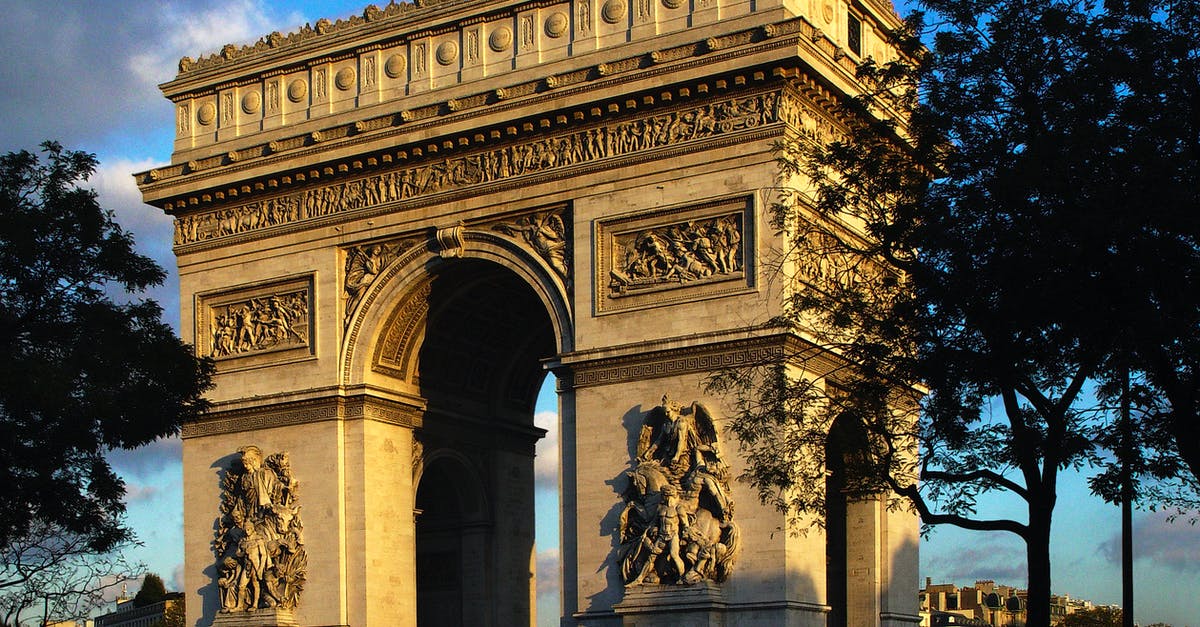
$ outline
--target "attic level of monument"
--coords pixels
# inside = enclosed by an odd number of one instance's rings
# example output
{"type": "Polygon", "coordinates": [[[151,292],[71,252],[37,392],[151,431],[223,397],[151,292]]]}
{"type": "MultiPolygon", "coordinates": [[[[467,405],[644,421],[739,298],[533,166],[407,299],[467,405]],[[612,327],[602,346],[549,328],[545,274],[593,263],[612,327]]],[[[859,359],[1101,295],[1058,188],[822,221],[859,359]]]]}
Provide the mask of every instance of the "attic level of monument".
{"type": "MultiPolygon", "coordinates": [[[[816,135],[825,135],[839,124],[827,108],[832,96],[807,80],[797,69],[778,66],[728,74],[697,82],[664,87],[475,129],[472,134],[433,135],[419,142],[395,142],[405,137],[400,131],[382,135],[390,140],[385,148],[324,162],[310,158],[322,155],[326,145],[307,137],[312,145],[292,151],[279,150],[280,158],[296,159],[302,166],[276,170],[271,176],[237,181],[234,185],[202,188],[163,202],[162,207],[177,216],[176,244],[191,249],[245,240],[273,228],[315,219],[340,220],[352,214],[358,218],[451,200],[457,195],[479,192],[482,185],[494,190],[519,188],[523,174],[545,177],[573,176],[589,169],[601,170],[646,159],[662,158],[664,151],[699,148],[716,142],[747,141],[746,133],[779,137],[787,126],[816,135]],[[362,202],[338,201],[330,205],[322,200],[332,186],[364,188],[362,202]]],[[[374,143],[374,137],[362,137],[360,141],[374,143]]]]}
{"type": "MultiPolygon", "coordinates": [[[[149,201],[174,212],[181,211],[180,199],[166,197],[166,190],[199,178],[235,183],[234,194],[256,189],[256,182],[243,183],[236,174],[301,157],[319,147],[322,152],[398,135],[429,133],[430,126],[460,126],[481,114],[581,99],[581,95],[616,85],[654,84],[656,77],[672,74],[672,81],[712,73],[721,64],[754,56],[762,66],[785,59],[806,75],[807,88],[836,92],[853,91],[855,60],[837,40],[810,19],[800,16],[698,39],[687,26],[666,34],[646,33],[642,38],[606,49],[581,47],[577,41],[560,58],[540,59],[530,67],[513,67],[516,53],[491,74],[472,77],[460,57],[459,41],[469,51],[473,44],[460,31],[440,45],[438,54],[410,42],[389,58],[360,51],[349,57],[328,54],[306,61],[294,71],[279,66],[267,71],[252,64],[231,62],[197,77],[165,83],[164,90],[176,103],[177,125],[175,163],[137,175],[149,201]],[[453,76],[441,82],[416,80],[417,58],[425,73],[435,73],[441,48],[453,48],[453,76]]],[[[881,59],[895,54],[877,35],[872,50],[881,59]]],[[[185,207],[205,201],[202,194],[182,199],[185,207]]],[[[467,143],[490,141],[493,137],[468,136],[467,143]]],[[[560,12],[544,18],[547,31],[560,12]]],[[[878,31],[895,25],[879,23],[878,31]]]]}
{"type": "MultiPolygon", "coordinates": [[[[220,52],[201,56],[195,60],[187,56],[180,60],[178,77],[170,84],[183,84],[185,79],[202,79],[232,64],[280,64],[297,55],[303,55],[311,50],[339,46],[348,49],[362,47],[361,40],[368,40],[365,49],[378,49],[384,45],[379,39],[381,34],[395,41],[411,40],[452,31],[458,26],[482,23],[506,16],[562,4],[560,0],[537,0],[524,2],[514,7],[491,9],[489,13],[480,13],[478,9],[497,2],[488,3],[477,0],[418,0],[398,3],[392,0],[382,9],[375,4],[367,5],[362,14],[336,20],[322,19],[287,34],[274,32],[261,38],[253,44],[240,46],[228,43],[220,52]],[[439,14],[451,13],[457,7],[467,7],[476,13],[457,22],[447,20],[441,26],[430,26],[430,21],[439,19],[439,14]],[[402,37],[390,33],[407,30],[402,37]]],[[[883,16],[895,12],[887,0],[864,0],[864,4],[883,16]]],[[[621,17],[611,7],[602,7],[602,17],[611,24],[621,17]]],[[[663,3],[666,9],[678,9],[682,2],[672,0],[663,3]]],[[[581,12],[579,16],[582,21],[586,14],[581,12]]]]}

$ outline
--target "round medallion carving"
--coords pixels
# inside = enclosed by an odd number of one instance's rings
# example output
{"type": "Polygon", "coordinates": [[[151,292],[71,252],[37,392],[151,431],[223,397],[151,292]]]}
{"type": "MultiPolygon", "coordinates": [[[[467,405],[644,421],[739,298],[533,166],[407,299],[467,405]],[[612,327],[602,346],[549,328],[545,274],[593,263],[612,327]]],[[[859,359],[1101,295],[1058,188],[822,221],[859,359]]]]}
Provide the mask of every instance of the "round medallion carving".
{"type": "Polygon", "coordinates": [[[212,102],[207,102],[200,106],[197,112],[197,121],[203,126],[207,126],[213,123],[216,117],[216,107],[212,102]]]}
{"type": "Polygon", "coordinates": [[[241,105],[243,112],[247,114],[255,114],[260,110],[262,102],[262,97],[258,91],[252,91],[244,95],[241,105]]]}
{"type": "Polygon", "coordinates": [[[607,0],[603,5],[601,9],[601,16],[604,21],[610,24],[615,24],[621,20],[625,15],[626,11],[626,4],[625,0],[607,0]]]}
{"type": "Polygon", "coordinates": [[[347,66],[339,70],[335,75],[334,79],[335,85],[339,90],[344,91],[348,90],[354,85],[355,79],[355,70],[351,67],[347,66]]]}
{"type": "Polygon", "coordinates": [[[821,10],[823,19],[827,24],[831,24],[833,22],[834,14],[834,5],[832,0],[824,0],[821,10]]]}
{"type": "Polygon", "coordinates": [[[669,9],[676,9],[683,5],[683,0],[662,0],[663,6],[669,9]]]}
{"type": "Polygon", "coordinates": [[[391,78],[398,78],[402,76],[406,68],[406,58],[401,54],[393,54],[385,61],[384,70],[387,76],[391,78]]]}
{"type": "Polygon", "coordinates": [[[302,79],[295,79],[288,85],[287,94],[290,101],[296,103],[300,102],[307,96],[307,83],[302,79]]]}
{"type": "Polygon", "coordinates": [[[552,38],[559,38],[565,33],[569,25],[567,16],[562,12],[555,12],[546,19],[545,26],[545,33],[552,38]]]}
{"type": "Polygon", "coordinates": [[[513,35],[511,29],[507,27],[502,26],[491,32],[488,39],[489,47],[496,52],[502,52],[508,49],[512,42],[513,35]]]}
{"type": "Polygon", "coordinates": [[[445,66],[449,65],[457,59],[459,50],[457,44],[453,41],[445,41],[437,47],[436,54],[436,58],[439,64],[445,66]]]}

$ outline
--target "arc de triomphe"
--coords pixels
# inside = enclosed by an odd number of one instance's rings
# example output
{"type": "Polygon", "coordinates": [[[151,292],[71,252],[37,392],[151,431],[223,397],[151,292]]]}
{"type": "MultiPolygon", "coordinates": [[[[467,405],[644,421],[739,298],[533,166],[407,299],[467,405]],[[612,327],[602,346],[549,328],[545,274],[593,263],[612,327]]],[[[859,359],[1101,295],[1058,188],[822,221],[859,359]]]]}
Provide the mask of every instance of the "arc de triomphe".
{"type": "Polygon", "coordinates": [[[547,371],[557,374],[560,427],[561,572],[535,574],[561,580],[563,625],[898,625],[916,623],[916,520],[874,501],[849,503],[839,521],[800,533],[736,477],[744,466],[723,427],[722,399],[706,396],[702,383],[716,369],[804,348],[801,339],[761,330],[792,287],[770,270],[781,240],[766,216],[780,182],[771,146],[781,139],[837,133],[836,101],[856,91],[855,63],[894,55],[880,33],[900,24],[887,0],[420,0],[366,11],[180,63],[179,76],[161,87],[176,109],[172,163],[135,176],[146,200],[175,217],[184,335],[219,366],[211,413],[183,429],[186,585],[188,625],[529,625],[534,613],[533,449],[533,404],[547,371]]]}

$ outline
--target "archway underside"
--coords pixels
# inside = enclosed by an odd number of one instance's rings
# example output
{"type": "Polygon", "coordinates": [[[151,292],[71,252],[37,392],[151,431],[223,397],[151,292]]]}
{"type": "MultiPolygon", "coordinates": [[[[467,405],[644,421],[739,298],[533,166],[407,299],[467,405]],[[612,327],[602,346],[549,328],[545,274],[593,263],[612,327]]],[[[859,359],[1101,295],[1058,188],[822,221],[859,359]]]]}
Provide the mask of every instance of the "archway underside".
{"type": "Polygon", "coordinates": [[[414,436],[422,450],[420,475],[415,482],[418,625],[517,625],[533,623],[534,570],[533,452],[542,431],[533,426],[533,407],[544,373],[541,361],[554,355],[555,343],[549,316],[531,288],[510,270],[491,262],[458,258],[437,264],[417,291],[427,300],[412,377],[427,405],[423,425],[414,436]]]}

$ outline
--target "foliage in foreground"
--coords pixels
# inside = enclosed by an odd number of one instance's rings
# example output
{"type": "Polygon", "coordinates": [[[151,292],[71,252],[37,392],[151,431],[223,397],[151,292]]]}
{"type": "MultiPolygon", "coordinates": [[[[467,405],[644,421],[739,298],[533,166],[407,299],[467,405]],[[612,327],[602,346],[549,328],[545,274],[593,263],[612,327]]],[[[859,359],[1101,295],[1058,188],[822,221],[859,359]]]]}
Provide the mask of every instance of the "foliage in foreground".
{"type": "Polygon", "coordinates": [[[24,617],[36,616],[49,622],[85,619],[94,611],[107,605],[116,591],[123,585],[136,579],[143,569],[142,565],[129,562],[122,552],[135,546],[129,541],[123,541],[103,553],[95,551],[86,537],[65,532],[60,528],[38,523],[30,533],[6,546],[0,570],[0,620],[3,624],[20,625],[24,617]]]}
{"type": "Polygon", "coordinates": [[[773,217],[790,244],[784,267],[794,267],[797,290],[777,324],[814,341],[810,351],[783,362],[725,373],[711,380],[714,390],[732,393],[740,410],[731,427],[749,457],[748,478],[764,500],[799,515],[825,512],[826,469],[844,466],[849,497],[890,491],[915,505],[925,523],[1015,533],[1028,547],[1030,625],[1048,625],[1050,586],[1049,544],[1059,471],[1098,466],[1094,490],[1112,501],[1122,469],[1141,479],[1138,497],[1146,506],[1194,504],[1200,465],[1200,211],[1200,81],[1200,8],[1173,0],[1095,3],[1058,0],[925,0],[932,17],[933,49],[920,46],[923,17],[917,13],[894,39],[905,55],[895,64],[864,63],[858,75],[871,91],[845,104],[850,122],[837,138],[798,138],[779,147],[783,182],[803,189],[782,197],[773,217]],[[1026,521],[976,517],[980,496],[1003,491],[1026,503],[1026,521]],[[1128,403],[1131,429],[1114,428],[1121,405],[1128,403]]]}
{"type": "Polygon", "coordinates": [[[196,417],[207,407],[202,395],[211,385],[212,362],[197,359],[161,319],[162,310],[155,301],[137,298],[142,291],[163,281],[165,273],[153,260],[135,251],[133,239],[97,201],[96,192],[80,186],[96,171],[96,157],[47,142],[40,156],[24,150],[0,156],[0,337],[0,590],[7,615],[16,616],[34,600],[49,618],[84,617],[108,588],[139,573],[120,556],[135,540],[125,521],[125,487],[104,456],[113,449],[138,447],[178,432],[182,422],[196,417]]]}

